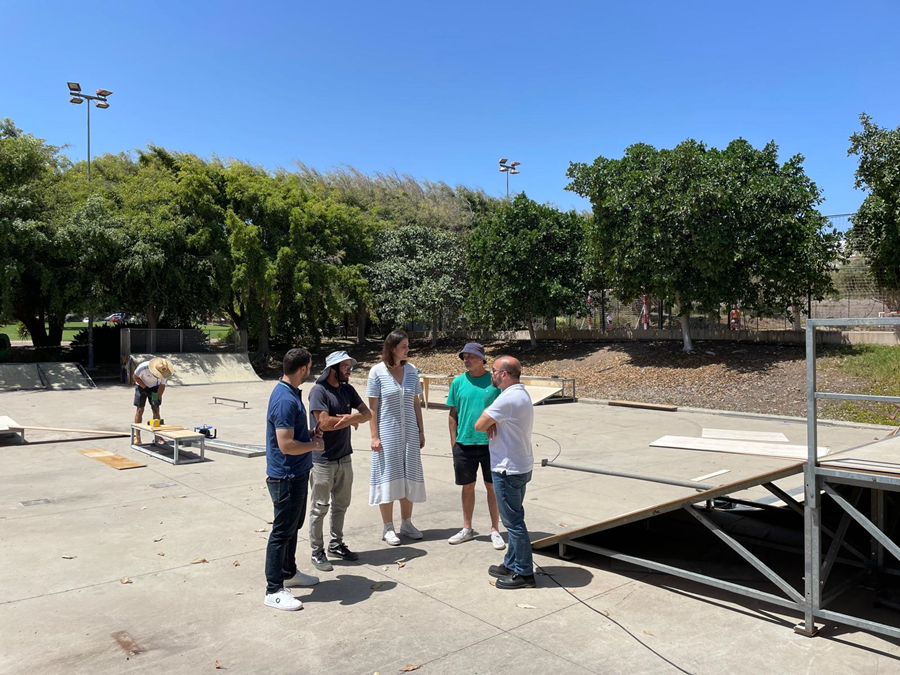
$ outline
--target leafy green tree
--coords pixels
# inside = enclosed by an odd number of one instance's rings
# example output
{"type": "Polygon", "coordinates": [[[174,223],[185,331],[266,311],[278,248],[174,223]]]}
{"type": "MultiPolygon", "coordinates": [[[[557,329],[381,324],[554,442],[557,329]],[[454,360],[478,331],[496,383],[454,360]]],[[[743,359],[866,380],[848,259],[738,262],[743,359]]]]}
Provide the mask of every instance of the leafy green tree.
{"type": "Polygon", "coordinates": [[[467,305],[474,319],[495,329],[527,324],[532,347],[537,345],[534,323],[536,317],[555,317],[558,313],[573,314],[584,309],[586,295],[580,255],[583,241],[584,219],[573,211],[563,213],[548,205],[540,205],[521,193],[512,201],[499,206],[492,214],[485,216],[472,232],[468,242],[468,261],[471,289],[467,305]]]}
{"type": "MultiPolygon", "coordinates": [[[[864,256],[878,285],[889,291],[888,296],[895,299],[900,288],[900,126],[893,130],[877,126],[864,112],[860,117],[862,130],[853,134],[850,139],[851,145],[848,154],[859,156],[859,164],[855,173],[855,187],[869,193],[852,219],[852,226],[847,234],[850,247],[864,256]]],[[[894,305],[891,310],[900,309],[894,305]]]]}
{"type": "Polygon", "coordinates": [[[61,201],[60,177],[69,164],[59,153],[61,149],[16,128],[12,120],[4,119],[0,121],[0,316],[24,323],[35,346],[55,346],[60,344],[67,308],[65,295],[59,288],[74,276],[85,271],[67,268],[61,263],[66,254],[57,238],[59,206],[61,201]]]}
{"type": "Polygon", "coordinates": [[[571,163],[569,190],[591,199],[594,216],[586,228],[593,267],[601,269],[621,299],[628,302],[647,292],[677,305],[681,320],[685,351],[692,351],[689,317],[695,307],[704,313],[716,313],[722,305],[784,312],[810,295],[820,300],[831,289],[830,267],[839,254],[839,238],[816,208],[821,199],[817,186],[805,175],[800,154],[779,165],[774,142],[759,151],[740,138],[721,151],[689,139],[670,150],[658,150],[644,143],[630,146],[621,160],[598,157],[592,165],[571,163]]]}
{"type": "Polygon", "coordinates": [[[467,294],[465,249],[460,236],[454,232],[421,225],[406,225],[400,227],[383,229],[376,239],[374,259],[367,273],[382,322],[391,325],[397,325],[403,322],[421,320],[430,325],[432,346],[436,345],[439,322],[442,315],[447,318],[457,317],[467,294]]]}
{"type": "Polygon", "coordinates": [[[209,163],[191,155],[178,153],[152,146],[139,153],[136,171],[114,186],[116,201],[121,204],[120,214],[127,222],[123,252],[115,267],[119,304],[123,309],[146,314],[149,329],[157,328],[162,318],[171,324],[197,320],[202,315],[209,315],[221,306],[222,286],[231,280],[226,276],[228,255],[224,202],[224,179],[221,165],[215,162],[209,163]]]}

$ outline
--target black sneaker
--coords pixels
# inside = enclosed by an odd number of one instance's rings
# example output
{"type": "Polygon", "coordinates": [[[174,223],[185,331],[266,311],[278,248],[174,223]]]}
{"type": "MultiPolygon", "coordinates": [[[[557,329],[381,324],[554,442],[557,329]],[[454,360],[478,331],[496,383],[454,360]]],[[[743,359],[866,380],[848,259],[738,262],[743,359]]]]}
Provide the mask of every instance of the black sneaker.
{"type": "Polygon", "coordinates": [[[313,551],[311,558],[311,562],[319,571],[331,571],[334,569],[332,564],[327,557],[324,550],[313,551]]]}
{"type": "Polygon", "coordinates": [[[490,576],[497,578],[505,577],[513,574],[513,571],[502,564],[498,565],[491,565],[488,571],[490,576]]]}
{"type": "Polygon", "coordinates": [[[353,561],[358,560],[358,554],[352,551],[342,542],[336,544],[334,543],[330,544],[328,548],[328,553],[331,555],[343,558],[344,560],[353,561]]]}
{"type": "Polygon", "coordinates": [[[498,578],[496,584],[497,588],[509,589],[530,588],[535,588],[536,586],[535,575],[521,575],[517,573],[514,573],[508,576],[498,578]]]}

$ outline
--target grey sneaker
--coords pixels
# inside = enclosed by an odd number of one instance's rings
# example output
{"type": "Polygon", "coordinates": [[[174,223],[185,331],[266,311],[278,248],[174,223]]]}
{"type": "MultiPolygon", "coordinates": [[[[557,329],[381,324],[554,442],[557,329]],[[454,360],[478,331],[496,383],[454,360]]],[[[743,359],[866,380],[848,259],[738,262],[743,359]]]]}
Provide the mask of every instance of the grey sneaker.
{"type": "Polygon", "coordinates": [[[324,550],[320,550],[312,552],[311,561],[315,568],[321,571],[333,571],[333,565],[328,559],[324,550]]]}

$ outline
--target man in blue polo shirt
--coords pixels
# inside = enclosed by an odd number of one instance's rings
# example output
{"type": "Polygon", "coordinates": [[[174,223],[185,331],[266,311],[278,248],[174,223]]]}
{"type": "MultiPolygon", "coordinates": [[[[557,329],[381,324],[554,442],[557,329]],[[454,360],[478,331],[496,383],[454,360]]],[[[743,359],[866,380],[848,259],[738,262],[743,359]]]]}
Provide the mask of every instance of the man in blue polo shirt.
{"type": "Polygon", "coordinates": [[[320,579],[303,573],[296,568],[296,552],[298,531],[304,524],[312,451],[321,451],[324,447],[319,433],[310,438],[306,415],[299,387],[309,376],[312,358],[306,349],[296,348],[287,352],[283,361],[283,376],[275,386],[268,403],[266,436],[267,486],[274,505],[274,516],[266,553],[265,571],[267,583],[265,606],[283,610],[300,610],[303,603],[286,590],[286,586],[310,586],[318,583],[320,579]]]}

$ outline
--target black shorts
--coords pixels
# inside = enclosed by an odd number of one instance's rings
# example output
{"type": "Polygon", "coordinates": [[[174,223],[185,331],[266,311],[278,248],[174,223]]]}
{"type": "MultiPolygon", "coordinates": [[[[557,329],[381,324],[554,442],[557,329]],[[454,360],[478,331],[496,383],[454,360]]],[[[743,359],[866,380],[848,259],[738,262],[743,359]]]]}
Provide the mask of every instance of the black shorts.
{"type": "Polygon", "coordinates": [[[489,445],[464,445],[457,443],[453,447],[453,462],[455,474],[456,485],[462,486],[476,482],[479,464],[481,468],[483,479],[486,484],[492,484],[492,476],[490,464],[489,445]]]}
{"type": "Polygon", "coordinates": [[[136,408],[144,408],[147,402],[149,392],[156,392],[156,389],[146,389],[136,385],[135,388],[134,399],[133,403],[136,408]]]}

